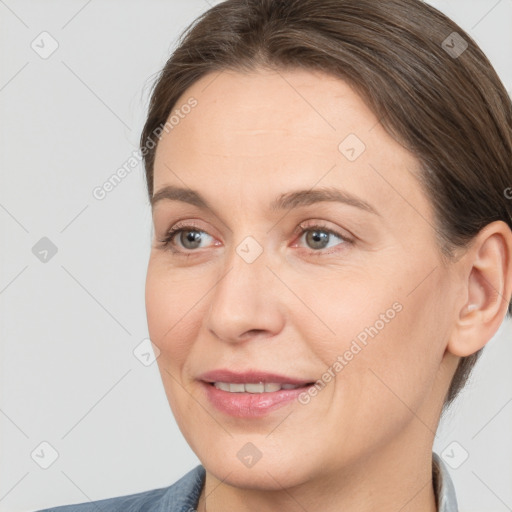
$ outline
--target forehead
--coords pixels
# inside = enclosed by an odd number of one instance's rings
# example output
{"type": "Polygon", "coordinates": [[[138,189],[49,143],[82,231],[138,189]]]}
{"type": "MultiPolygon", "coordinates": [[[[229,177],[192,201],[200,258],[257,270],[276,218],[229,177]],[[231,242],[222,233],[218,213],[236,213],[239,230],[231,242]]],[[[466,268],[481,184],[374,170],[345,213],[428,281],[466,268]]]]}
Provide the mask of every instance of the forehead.
{"type": "Polygon", "coordinates": [[[270,150],[272,146],[284,149],[280,144],[290,142],[292,146],[288,148],[297,151],[335,149],[346,131],[358,132],[361,139],[369,138],[372,129],[378,121],[357,94],[343,81],[322,73],[302,70],[282,71],[259,70],[249,73],[239,73],[227,70],[205,76],[186,91],[176,104],[177,110],[191,98],[197,99],[197,105],[190,114],[171,130],[167,142],[177,146],[186,140],[193,141],[198,152],[220,153],[226,150],[236,154],[239,142],[244,142],[242,149],[246,157],[265,157],[261,150],[270,150]],[[294,145],[300,139],[309,141],[308,148],[294,145]]]}
{"type": "Polygon", "coordinates": [[[204,190],[211,195],[222,185],[228,185],[233,192],[232,199],[227,192],[224,199],[240,200],[243,184],[250,184],[251,194],[274,195],[293,188],[313,188],[317,182],[327,186],[343,186],[355,193],[381,201],[396,201],[399,195],[407,195],[411,201],[425,201],[411,170],[418,168],[417,160],[388,134],[362,99],[345,81],[317,71],[299,70],[276,71],[258,70],[250,73],[223,71],[209,74],[191,86],[176,103],[172,113],[181,112],[179,120],[168,133],[164,133],[157,149],[155,163],[154,190],[171,183],[204,190]],[[192,109],[180,109],[192,99],[198,104],[192,109]]]}

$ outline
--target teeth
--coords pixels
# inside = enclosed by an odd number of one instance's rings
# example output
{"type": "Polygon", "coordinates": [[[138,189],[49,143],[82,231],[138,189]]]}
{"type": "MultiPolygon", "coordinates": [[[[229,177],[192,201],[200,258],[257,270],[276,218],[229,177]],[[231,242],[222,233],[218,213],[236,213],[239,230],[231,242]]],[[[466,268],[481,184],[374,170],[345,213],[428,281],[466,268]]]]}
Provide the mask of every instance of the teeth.
{"type": "Polygon", "coordinates": [[[249,383],[245,384],[241,384],[242,390],[243,392],[245,386],[245,391],[251,393],[261,393],[265,392],[265,388],[264,383],[249,383]]]}
{"type": "Polygon", "coordinates": [[[235,383],[215,382],[214,386],[218,389],[225,391],[237,393],[245,392],[252,393],[256,393],[273,392],[278,391],[282,389],[286,390],[291,389],[295,389],[301,386],[297,385],[288,384],[270,383],[235,383]]]}
{"type": "Polygon", "coordinates": [[[229,391],[232,392],[243,392],[245,391],[244,384],[242,383],[232,383],[234,384],[229,384],[229,391]]]}
{"type": "Polygon", "coordinates": [[[220,389],[224,391],[230,391],[230,384],[219,382],[217,382],[213,385],[218,389],[220,389]]]}

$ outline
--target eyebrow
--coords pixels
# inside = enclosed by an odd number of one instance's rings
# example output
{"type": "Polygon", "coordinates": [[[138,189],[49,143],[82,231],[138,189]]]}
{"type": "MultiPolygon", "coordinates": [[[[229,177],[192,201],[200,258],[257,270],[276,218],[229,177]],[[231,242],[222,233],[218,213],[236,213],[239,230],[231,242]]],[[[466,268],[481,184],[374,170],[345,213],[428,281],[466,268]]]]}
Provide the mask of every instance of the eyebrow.
{"type": "MultiPolygon", "coordinates": [[[[270,205],[270,211],[290,210],[294,208],[307,206],[321,202],[337,202],[349,205],[380,216],[376,209],[367,202],[348,192],[333,188],[323,188],[315,190],[301,190],[284,193],[274,200],[270,205]]],[[[162,188],[155,193],[151,199],[151,207],[163,200],[178,201],[184,202],[198,207],[202,209],[214,210],[208,202],[202,197],[200,193],[192,189],[173,186],[169,185],[162,188]]]]}

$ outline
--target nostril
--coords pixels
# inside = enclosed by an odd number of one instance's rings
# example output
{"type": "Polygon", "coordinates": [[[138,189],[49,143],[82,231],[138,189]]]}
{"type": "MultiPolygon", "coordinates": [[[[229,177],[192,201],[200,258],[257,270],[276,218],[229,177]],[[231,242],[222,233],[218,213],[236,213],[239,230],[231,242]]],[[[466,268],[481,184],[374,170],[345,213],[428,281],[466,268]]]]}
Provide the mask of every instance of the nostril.
{"type": "Polygon", "coordinates": [[[252,329],[244,333],[244,337],[246,335],[256,335],[266,331],[259,329],[252,329]]]}

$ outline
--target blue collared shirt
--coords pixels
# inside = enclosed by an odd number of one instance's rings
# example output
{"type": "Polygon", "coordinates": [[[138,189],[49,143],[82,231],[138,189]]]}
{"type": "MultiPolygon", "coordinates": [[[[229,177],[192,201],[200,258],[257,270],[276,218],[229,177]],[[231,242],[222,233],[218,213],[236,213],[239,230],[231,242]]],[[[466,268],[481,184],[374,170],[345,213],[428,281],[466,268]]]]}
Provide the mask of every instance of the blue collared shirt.
{"type": "MultiPolygon", "coordinates": [[[[198,502],[205,480],[205,470],[202,465],[198,465],[169,487],[152,490],[130,495],[74,505],[63,506],[39,511],[40,512],[196,512],[198,502]]],[[[437,454],[433,452],[433,480],[438,512],[458,512],[457,502],[454,487],[446,466],[442,460],[437,454]]]]}

